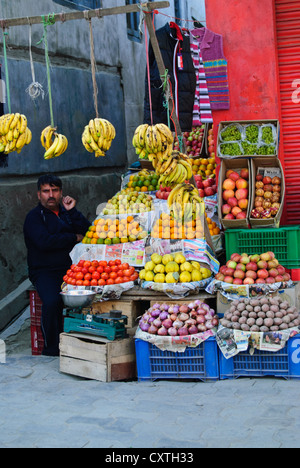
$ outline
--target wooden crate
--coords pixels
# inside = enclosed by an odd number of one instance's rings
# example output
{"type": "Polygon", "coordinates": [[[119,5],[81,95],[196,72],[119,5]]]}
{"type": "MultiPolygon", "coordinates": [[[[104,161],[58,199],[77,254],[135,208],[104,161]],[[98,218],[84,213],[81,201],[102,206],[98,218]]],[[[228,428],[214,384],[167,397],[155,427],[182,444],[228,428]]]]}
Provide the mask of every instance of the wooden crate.
{"type": "Polygon", "coordinates": [[[113,301],[95,302],[92,305],[92,314],[98,313],[96,314],[108,313],[112,310],[117,310],[122,311],[123,315],[127,316],[128,322],[126,328],[132,328],[136,326],[138,316],[141,315],[140,307],[140,303],[137,301],[128,301],[117,300],[113,301]]]}
{"type": "Polygon", "coordinates": [[[134,341],[133,337],[111,341],[101,337],[77,333],[71,334],[63,332],[60,336],[60,372],[94,380],[105,382],[118,381],[132,379],[136,377],[136,362],[134,341]]]}

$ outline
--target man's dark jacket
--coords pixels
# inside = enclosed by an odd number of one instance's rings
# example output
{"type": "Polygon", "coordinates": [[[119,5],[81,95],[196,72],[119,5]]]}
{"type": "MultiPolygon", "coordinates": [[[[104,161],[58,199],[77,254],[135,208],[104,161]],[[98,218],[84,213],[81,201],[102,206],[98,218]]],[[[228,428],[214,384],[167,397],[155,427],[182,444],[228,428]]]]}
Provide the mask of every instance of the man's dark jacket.
{"type": "Polygon", "coordinates": [[[24,237],[26,246],[28,250],[28,262],[29,276],[41,270],[67,270],[71,264],[71,259],[69,254],[77,242],[76,238],[76,234],[85,234],[91,224],[76,208],[67,211],[64,207],[60,206],[58,216],[50,210],[46,209],[39,203],[35,208],[30,211],[26,217],[24,225],[24,237]]]}

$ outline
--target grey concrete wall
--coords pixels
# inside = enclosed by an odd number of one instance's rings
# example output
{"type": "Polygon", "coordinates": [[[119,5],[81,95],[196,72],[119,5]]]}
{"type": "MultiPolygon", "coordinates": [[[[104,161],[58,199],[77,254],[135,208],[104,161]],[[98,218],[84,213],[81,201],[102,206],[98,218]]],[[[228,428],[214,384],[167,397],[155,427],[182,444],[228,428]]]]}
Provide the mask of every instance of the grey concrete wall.
{"type": "MultiPolygon", "coordinates": [[[[0,331],[28,304],[28,297],[25,291],[28,285],[26,253],[22,229],[26,214],[37,203],[36,180],[41,173],[54,172],[63,178],[64,194],[68,193],[78,199],[78,208],[91,220],[95,219],[97,206],[115,194],[120,187],[121,176],[136,158],[131,142],[134,130],[142,121],[143,111],[145,64],[145,44],[132,42],[127,37],[126,14],[92,20],[95,45],[95,56],[97,64],[98,103],[100,116],[108,119],[115,125],[117,136],[105,158],[96,158],[85,150],[81,142],[81,132],[90,119],[95,117],[90,59],[89,26],[86,20],[58,23],[48,28],[48,39],[51,68],[54,119],[59,131],[68,137],[69,147],[65,155],[45,162],[40,141],[41,130],[50,123],[49,103],[48,97],[32,102],[25,90],[32,81],[29,58],[29,26],[10,28],[8,32],[7,47],[12,112],[22,112],[27,116],[28,124],[33,134],[32,143],[19,154],[15,153],[9,154],[7,167],[0,168],[0,331]]],[[[57,13],[70,10],[49,0],[15,0],[11,2],[2,1],[0,5],[0,18],[8,18],[57,13]]],[[[47,82],[44,49],[44,44],[37,44],[43,34],[43,25],[32,25],[32,48],[36,77],[47,93],[47,82]]],[[[123,0],[103,0],[103,8],[124,5],[123,0]]],[[[2,46],[0,52],[0,61],[2,68],[2,78],[6,78],[2,46]]],[[[7,104],[4,111],[8,112],[7,104]]]]}

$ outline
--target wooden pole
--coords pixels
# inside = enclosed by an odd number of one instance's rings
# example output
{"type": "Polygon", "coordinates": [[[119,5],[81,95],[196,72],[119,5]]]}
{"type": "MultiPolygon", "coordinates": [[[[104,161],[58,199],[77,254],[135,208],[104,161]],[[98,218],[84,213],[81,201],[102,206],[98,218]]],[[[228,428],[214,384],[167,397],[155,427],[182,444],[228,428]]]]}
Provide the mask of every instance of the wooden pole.
{"type": "MultiPolygon", "coordinates": [[[[105,16],[109,16],[121,14],[126,14],[140,12],[140,4],[133,4],[124,6],[101,9],[98,9],[65,13],[65,12],[53,15],[53,20],[56,22],[62,22],[74,20],[97,18],[101,18],[105,16]]],[[[42,23],[42,15],[37,16],[14,18],[0,19],[0,26],[2,29],[6,29],[10,27],[38,24],[42,23]]],[[[155,1],[153,2],[143,4],[148,11],[159,9],[168,8],[170,5],[169,1],[155,1]]]]}

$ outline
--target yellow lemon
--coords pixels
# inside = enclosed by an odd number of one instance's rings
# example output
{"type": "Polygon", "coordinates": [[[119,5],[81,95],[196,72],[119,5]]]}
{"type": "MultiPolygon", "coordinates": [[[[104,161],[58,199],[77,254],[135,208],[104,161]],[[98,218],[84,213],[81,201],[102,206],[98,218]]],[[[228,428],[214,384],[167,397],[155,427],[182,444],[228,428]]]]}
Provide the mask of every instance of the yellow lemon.
{"type": "Polygon", "coordinates": [[[193,268],[190,262],[186,262],[182,264],[181,263],[180,268],[181,272],[188,271],[186,272],[190,272],[194,269],[193,268]]]}
{"type": "Polygon", "coordinates": [[[166,264],[165,269],[166,273],[174,272],[178,272],[179,270],[179,266],[176,262],[172,261],[171,261],[166,264]]]}
{"type": "Polygon", "coordinates": [[[191,273],[192,282],[193,281],[200,281],[202,280],[202,276],[201,272],[197,269],[193,269],[191,273]]]}
{"type": "Polygon", "coordinates": [[[162,263],[165,265],[170,262],[174,261],[174,258],[172,254],[167,254],[163,256],[162,259],[162,263]]]}
{"type": "Polygon", "coordinates": [[[152,261],[150,261],[146,263],[145,266],[145,270],[148,271],[153,271],[155,267],[155,263],[152,261]]]}
{"type": "Polygon", "coordinates": [[[154,273],[151,271],[146,271],[145,278],[146,281],[153,281],[154,279],[154,273]]]}
{"type": "Polygon", "coordinates": [[[191,282],[191,273],[187,271],[183,271],[180,275],[179,281],[182,283],[186,283],[191,282]]]}
{"type": "Polygon", "coordinates": [[[145,269],[142,269],[139,274],[139,278],[142,280],[144,280],[145,279],[146,271],[145,269]]]}
{"type": "Polygon", "coordinates": [[[162,256],[156,253],[155,253],[151,255],[151,261],[155,263],[156,264],[160,264],[162,261],[162,256]]]}
{"type": "Polygon", "coordinates": [[[154,273],[165,273],[165,266],[162,264],[157,264],[154,269],[154,271],[153,269],[154,273]]]}
{"type": "Polygon", "coordinates": [[[156,274],[154,277],[154,282],[159,283],[165,283],[165,275],[163,274],[156,274]]]}
{"type": "Polygon", "coordinates": [[[199,272],[201,267],[200,263],[196,262],[197,261],[192,261],[191,264],[193,268],[199,270],[199,272]]]}
{"type": "Polygon", "coordinates": [[[175,253],[175,257],[174,259],[176,263],[181,264],[185,263],[186,261],[186,259],[183,254],[179,253],[177,253],[176,255],[175,253]]]}
{"type": "Polygon", "coordinates": [[[211,271],[209,269],[202,267],[200,270],[201,273],[204,279],[212,277],[211,276],[211,271]]]}
{"type": "Polygon", "coordinates": [[[175,273],[170,272],[170,273],[167,274],[165,279],[166,283],[177,283],[179,278],[179,274],[175,272],[175,273]]]}

